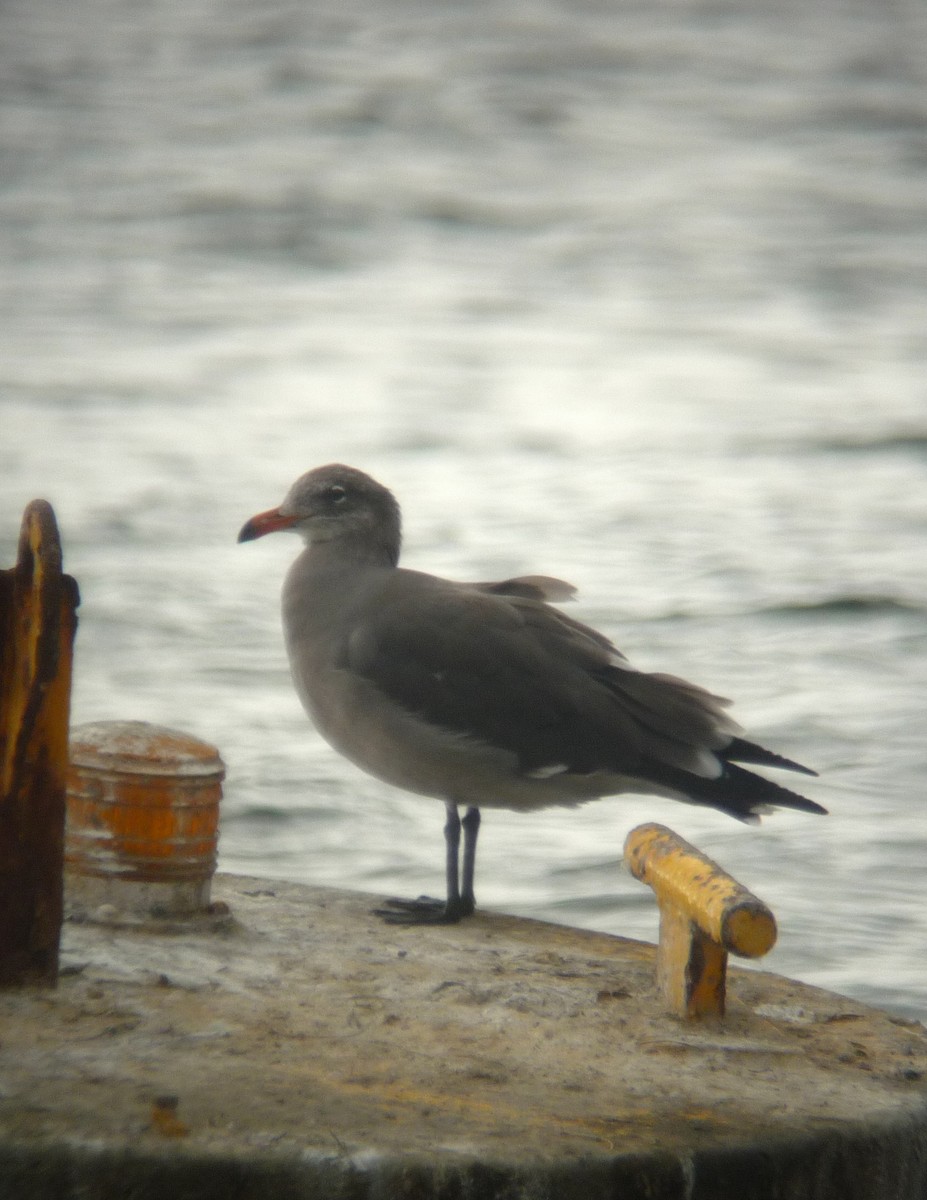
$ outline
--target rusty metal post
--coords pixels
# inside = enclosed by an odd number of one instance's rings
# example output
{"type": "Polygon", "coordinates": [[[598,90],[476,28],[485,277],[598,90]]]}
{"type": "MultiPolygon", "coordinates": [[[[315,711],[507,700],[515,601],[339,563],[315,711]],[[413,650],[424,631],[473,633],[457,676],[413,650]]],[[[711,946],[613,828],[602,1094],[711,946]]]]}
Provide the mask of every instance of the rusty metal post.
{"type": "Polygon", "coordinates": [[[761,957],[774,946],[777,934],[775,919],[768,907],[703,854],[667,827],[648,823],[629,832],[623,854],[632,874],[655,890],[661,915],[656,978],[670,1011],[683,1018],[722,1016],[725,1008],[727,955],[729,951],[744,957],[761,957]]]}
{"type": "Polygon", "coordinates": [[[0,987],[56,983],[63,902],[63,853],[72,653],[77,622],[78,590],[74,579],[62,573],[62,555],[55,515],[46,500],[30,502],[23,516],[16,567],[0,572],[0,987]]]}

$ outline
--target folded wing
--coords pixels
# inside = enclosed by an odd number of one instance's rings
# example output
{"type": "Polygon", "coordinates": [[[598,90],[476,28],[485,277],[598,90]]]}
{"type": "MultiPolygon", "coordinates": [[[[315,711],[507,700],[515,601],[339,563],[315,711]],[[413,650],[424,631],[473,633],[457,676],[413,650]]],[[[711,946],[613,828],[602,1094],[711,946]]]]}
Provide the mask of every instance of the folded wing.
{"type": "Polygon", "coordinates": [[[636,672],[606,637],[551,607],[545,600],[572,595],[570,585],[543,577],[527,577],[494,584],[458,585],[398,570],[342,650],[345,665],[370,681],[384,694],[426,722],[512,753],[525,776],[606,774],[640,781],[640,791],[666,791],[749,820],[771,805],[823,811],[817,804],[737,765],[740,761],[780,769],[813,772],[741,738],[739,728],[725,710],[728,702],[675,676],[636,672]]]}

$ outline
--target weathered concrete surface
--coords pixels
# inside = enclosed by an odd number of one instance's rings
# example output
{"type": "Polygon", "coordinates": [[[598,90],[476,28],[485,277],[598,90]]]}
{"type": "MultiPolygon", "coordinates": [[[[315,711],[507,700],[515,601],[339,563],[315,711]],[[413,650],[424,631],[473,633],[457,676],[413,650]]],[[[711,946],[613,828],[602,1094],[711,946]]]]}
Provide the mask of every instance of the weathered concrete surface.
{"type": "Polygon", "coordinates": [[[927,1030],[839,997],[764,973],[732,971],[725,1023],[687,1026],[660,1013],[653,981],[653,947],[621,939],[487,913],[450,928],[388,928],[370,913],[371,896],[219,875],[213,897],[230,905],[232,918],[153,932],[86,924],[66,924],[62,978],[57,991],[0,994],[0,1199],[293,1200],[527,1200],[682,1199],[914,1200],[927,1194],[927,1030]],[[166,1094],[179,1098],[175,1122],[152,1120],[152,1101],[166,1094]]]}

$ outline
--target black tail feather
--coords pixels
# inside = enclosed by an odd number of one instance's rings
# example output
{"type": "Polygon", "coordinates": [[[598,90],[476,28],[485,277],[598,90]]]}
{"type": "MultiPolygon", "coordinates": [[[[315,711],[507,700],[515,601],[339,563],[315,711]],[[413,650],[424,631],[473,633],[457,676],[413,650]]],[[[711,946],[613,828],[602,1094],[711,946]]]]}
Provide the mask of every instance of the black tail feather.
{"type": "Polygon", "coordinates": [[[718,755],[727,762],[739,762],[798,772],[810,776],[817,776],[817,772],[803,765],[741,738],[734,738],[731,743],[718,755]]]}
{"type": "Polygon", "coordinates": [[[768,806],[793,809],[811,813],[826,814],[827,810],[815,802],[772,781],[744,769],[732,763],[727,763],[723,775],[715,780],[706,780],[708,795],[704,801],[740,819],[756,818],[768,806]]]}
{"type": "Polygon", "coordinates": [[[656,766],[650,778],[690,802],[715,808],[743,821],[755,821],[770,808],[785,808],[826,815],[827,809],[804,796],[728,761],[718,778],[707,778],[665,765],[656,766]]]}

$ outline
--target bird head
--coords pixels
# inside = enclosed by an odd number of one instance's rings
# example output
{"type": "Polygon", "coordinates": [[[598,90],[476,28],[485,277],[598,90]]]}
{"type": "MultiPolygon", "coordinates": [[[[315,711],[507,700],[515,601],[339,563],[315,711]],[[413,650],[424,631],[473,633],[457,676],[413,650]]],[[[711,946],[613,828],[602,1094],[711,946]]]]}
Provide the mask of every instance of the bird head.
{"type": "Polygon", "coordinates": [[[245,523],[238,535],[238,542],[250,541],[275,531],[288,530],[298,533],[309,544],[338,541],[353,545],[367,557],[386,557],[394,565],[398,559],[401,537],[401,522],[399,506],[389,490],[361,471],[341,464],[329,464],[306,473],[293,484],[280,506],[258,514],[245,523]]]}

